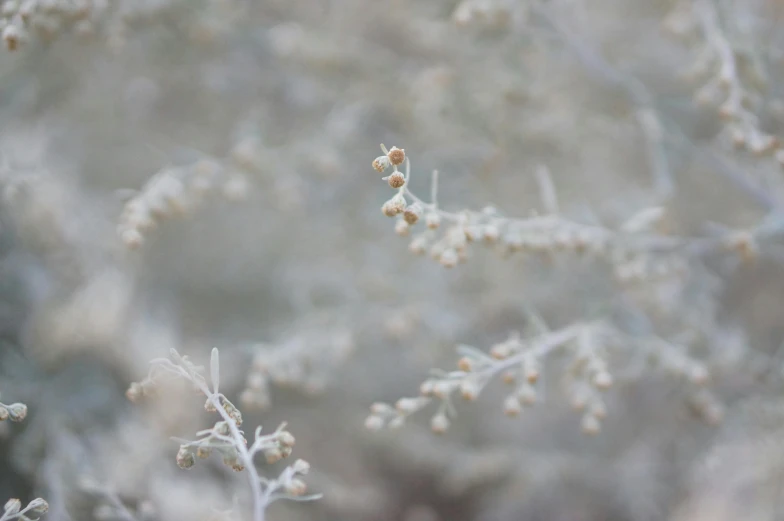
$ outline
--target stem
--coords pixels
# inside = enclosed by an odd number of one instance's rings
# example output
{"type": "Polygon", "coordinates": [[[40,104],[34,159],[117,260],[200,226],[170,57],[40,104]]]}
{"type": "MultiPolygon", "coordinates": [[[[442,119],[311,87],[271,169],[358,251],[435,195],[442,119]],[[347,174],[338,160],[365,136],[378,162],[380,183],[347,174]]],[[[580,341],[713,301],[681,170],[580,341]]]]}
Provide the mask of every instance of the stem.
{"type": "Polygon", "coordinates": [[[221,404],[219,395],[212,393],[204,383],[194,379],[194,381],[201,391],[205,394],[221,416],[227,423],[235,445],[241,460],[247,471],[252,493],[253,501],[253,521],[264,521],[265,515],[264,508],[268,501],[267,495],[260,492],[259,482],[260,484],[259,476],[254,464],[252,456],[243,441],[243,437],[238,429],[234,420],[230,417],[221,404]]]}
{"type": "Polygon", "coordinates": [[[580,331],[586,326],[582,324],[578,324],[563,330],[542,335],[534,343],[535,345],[530,349],[524,350],[497,363],[487,369],[492,376],[508,368],[516,365],[522,362],[525,357],[533,355],[537,357],[545,356],[554,349],[577,337],[580,331]]]}

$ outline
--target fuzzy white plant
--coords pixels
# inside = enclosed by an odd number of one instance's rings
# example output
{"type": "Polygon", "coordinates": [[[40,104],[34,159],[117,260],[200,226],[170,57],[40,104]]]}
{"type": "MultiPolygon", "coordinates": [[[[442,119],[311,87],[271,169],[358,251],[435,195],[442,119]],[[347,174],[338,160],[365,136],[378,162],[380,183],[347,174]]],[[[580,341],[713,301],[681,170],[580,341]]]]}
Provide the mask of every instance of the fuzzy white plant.
{"type": "Polygon", "coordinates": [[[254,463],[255,457],[261,452],[268,463],[274,463],[290,455],[295,441],[294,436],[285,429],[285,422],[270,434],[262,435],[261,425],[255,429],[253,442],[249,447],[240,427],[242,423],[241,413],[219,390],[219,351],[213,347],[210,364],[210,385],[201,373],[203,368],[195,365],[185,356],[172,349],[169,358],[153,359],[148,377],[140,383],[132,383],[126,394],[131,401],[135,401],[150,391],[156,380],[166,375],[180,377],[190,382],[195,388],[206,396],[205,409],[210,412],[218,412],[222,419],[211,428],[198,432],[195,440],[176,439],[181,445],[176,457],[178,466],[187,470],[194,465],[196,457],[205,458],[215,451],[222,455],[224,463],[236,471],[246,471],[252,497],[252,521],[264,521],[266,508],[277,499],[304,501],[319,499],[321,494],[305,495],[307,486],[300,478],[309,471],[310,464],[301,459],[284,469],[277,478],[271,479],[261,476],[254,463]]]}
{"type": "Polygon", "coordinates": [[[7,501],[4,506],[4,511],[0,517],[0,521],[8,521],[16,519],[23,521],[37,520],[48,511],[48,503],[41,498],[33,499],[28,505],[23,508],[20,499],[12,498],[7,501]]]}

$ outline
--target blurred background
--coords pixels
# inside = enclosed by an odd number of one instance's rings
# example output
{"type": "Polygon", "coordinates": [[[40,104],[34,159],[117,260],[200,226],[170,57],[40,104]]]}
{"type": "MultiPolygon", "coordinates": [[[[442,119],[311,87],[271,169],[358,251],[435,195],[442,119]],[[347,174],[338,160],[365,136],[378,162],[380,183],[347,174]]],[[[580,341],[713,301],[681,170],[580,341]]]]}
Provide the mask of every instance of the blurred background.
{"type": "MultiPolygon", "coordinates": [[[[530,521],[784,520],[784,352],[783,156],[776,136],[784,131],[784,4],[775,0],[652,1],[648,0],[386,0],[2,0],[0,73],[0,401],[29,405],[24,423],[0,422],[0,499],[43,497],[51,504],[45,520],[247,520],[246,479],[210,458],[187,472],[176,467],[177,442],[217,421],[187,389],[171,390],[133,404],[124,397],[129,384],[146,376],[150,360],[175,349],[205,364],[214,345],[221,349],[221,389],[243,410],[246,432],[287,422],[297,441],[293,456],[310,461],[309,489],[325,496],[314,503],[275,503],[267,514],[271,520],[530,521]],[[545,364],[539,403],[514,419],[503,415],[503,383],[491,383],[475,403],[459,403],[452,427],[442,436],[431,433],[427,415],[412,417],[402,429],[368,432],[363,426],[372,403],[416,395],[430,368],[454,368],[457,343],[484,349],[531,325],[533,309],[554,330],[601,315],[623,330],[669,340],[710,369],[710,383],[702,390],[643,362],[634,349],[614,353],[608,364],[617,384],[606,393],[607,417],[596,436],[585,435],[562,387],[563,361],[545,364]],[[499,255],[495,248],[471,244],[467,261],[449,270],[426,256],[414,256],[380,206],[395,193],[371,166],[381,143],[404,148],[412,163],[411,191],[428,200],[431,171],[439,169],[439,204],[449,212],[493,206],[504,215],[524,219],[543,208],[537,171],[548,169],[563,217],[615,230],[647,208],[664,209],[653,234],[704,239],[721,245],[693,255],[635,256],[627,265],[568,253],[499,255]]],[[[260,465],[270,477],[281,469],[260,465]]]]}

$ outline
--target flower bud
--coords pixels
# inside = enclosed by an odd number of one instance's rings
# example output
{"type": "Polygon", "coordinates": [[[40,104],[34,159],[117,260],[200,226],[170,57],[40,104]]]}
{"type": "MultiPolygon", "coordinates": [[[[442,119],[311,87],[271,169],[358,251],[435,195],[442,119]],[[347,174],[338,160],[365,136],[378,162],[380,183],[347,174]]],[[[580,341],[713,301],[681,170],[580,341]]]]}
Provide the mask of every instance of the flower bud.
{"type": "Polygon", "coordinates": [[[427,228],[432,229],[436,229],[440,226],[441,220],[440,214],[433,212],[426,214],[425,221],[427,228]]]}
{"type": "Polygon", "coordinates": [[[422,207],[419,203],[415,203],[410,206],[406,208],[403,215],[404,219],[408,224],[412,225],[417,223],[421,217],[423,212],[422,207]]]}
{"type": "Polygon", "coordinates": [[[302,459],[297,459],[292,466],[295,473],[303,475],[308,473],[310,469],[310,464],[306,461],[302,459]]]}
{"type": "Polygon", "coordinates": [[[431,429],[434,433],[438,434],[442,434],[446,432],[450,426],[450,422],[444,413],[439,413],[432,417],[430,424],[431,424],[431,429]]]}
{"type": "Polygon", "coordinates": [[[22,403],[14,403],[6,407],[10,420],[16,422],[20,422],[24,420],[27,415],[27,406],[22,403]]]}
{"type": "Polygon", "coordinates": [[[380,172],[384,172],[390,165],[390,159],[386,156],[380,156],[372,161],[372,166],[376,171],[380,172]]]}
{"type": "Polygon", "coordinates": [[[198,447],[196,452],[196,456],[201,459],[205,459],[208,458],[212,451],[213,450],[209,447],[205,446],[202,446],[198,447]]]}
{"type": "Polygon", "coordinates": [[[404,176],[400,171],[396,171],[386,178],[390,187],[396,189],[400,188],[404,185],[406,181],[404,176]]]}
{"type": "Polygon", "coordinates": [[[405,199],[399,194],[397,194],[389,200],[384,203],[382,207],[382,213],[389,217],[393,217],[401,213],[403,213],[406,207],[405,199]]]}
{"type": "Polygon", "coordinates": [[[195,458],[193,453],[184,445],[182,445],[179,450],[176,457],[176,462],[178,466],[182,469],[189,469],[194,466],[195,462],[195,458]]]}
{"type": "Polygon", "coordinates": [[[287,493],[296,496],[300,496],[304,494],[307,490],[307,486],[302,480],[294,478],[285,485],[285,489],[287,493]]]}
{"type": "Polygon", "coordinates": [[[281,431],[278,435],[278,440],[280,444],[286,447],[291,447],[295,445],[295,438],[290,432],[286,431],[281,431]]]}
{"type": "Polygon", "coordinates": [[[364,424],[365,428],[370,431],[374,432],[378,431],[382,429],[384,425],[384,420],[379,416],[375,415],[371,415],[366,418],[364,424]]]}
{"type": "Polygon", "coordinates": [[[410,225],[405,221],[407,220],[400,220],[396,221],[395,226],[395,233],[400,236],[407,236],[410,232],[410,225]]]}
{"type": "Polygon", "coordinates": [[[508,416],[516,416],[520,413],[522,409],[521,404],[516,395],[508,395],[504,401],[504,413],[508,416]]]}
{"type": "Polygon", "coordinates": [[[600,371],[594,375],[593,379],[593,383],[598,389],[602,390],[606,390],[611,387],[613,383],[613,379],[611,374],[606,371],[600,371]]]}
{"type": "Polygon", "coordinates": [[[125,394],[128,400],[135,404],[138,400],[142,398],[144,394],[144,390],[141,384],[136,382],[132,382],[125,394]]]}
{"type": "Polygon", "coordinates": [[[457,264],[459,260],[458,255],[456,250],[452,248],[448,248],[443,251],[438,259],[441,265],[447,268],[454,268],[457,264]]]}
{"type": "Polygon", "coordinates": [[[40,498],[35,498],[29,503],[27,508],[32,512],[36,514],[43,514],[47,512],[49,508],[48,503],[44,499],[40,498]]]}
{"type": "Polygon", "coordinates": [[[268,464],[273,464],[279,461],[284,457],[281,451],[278,448],[275,447],[264,450],[264,455],[268,464]]]}
{"type": "Polygon", "coordinates": [[[21,500],[13,498],[7,501],[4,507],[5,513],[11,515],[15,514],[19,512],[21,508],[21,500]]]}
{"type": "Polygon", "coordinates": [[[405,159],[405,153],[404,149],[400,149],[394,146],[388,151],[387,157],[392,165],[397,166],[403,163],[405,159]]]}

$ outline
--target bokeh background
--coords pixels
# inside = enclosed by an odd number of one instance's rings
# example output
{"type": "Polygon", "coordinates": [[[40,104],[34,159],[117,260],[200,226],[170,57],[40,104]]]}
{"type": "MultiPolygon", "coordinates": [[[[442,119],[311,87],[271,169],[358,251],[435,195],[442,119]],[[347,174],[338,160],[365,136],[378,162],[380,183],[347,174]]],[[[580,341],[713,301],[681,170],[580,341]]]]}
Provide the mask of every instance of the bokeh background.
{"type": "Polygon", "coordinates": [[[783,275],[780,237],[784,184],[771,137],[784,130],[784,4],[775,0],[728,1],[574,0],[384,0],[39,0],[22,20],[23,1],[2,3],[5,45],[17,49],[0,54],[0,400],[27,403],[30,413],[23,423],[0,422],[0,497],[47,498],[50,521],[245,519],[246,480],[212,459],[186,472],[176,467],[174,436],[187,438],[216,421],[186,388],[131,404],[123,395],[130,382],[145,378],[149,360],[175,349],[205,363],[213,346],[221,351],[222,388],[244,411],[245,425],[272,429],[285,420],[298,441],[293,454],[311,462],[310,489],[325,496],[315,503],[276,503],[267,514],[272,520],[531,521],[781,520],[784,513],[783,275]],[[617,384],[606,395],[608,414],[600,434],[586,437],[561,388],[562,362],[547,363],[540,403],[517,418],[503,416],[503,384],[491,384],[476,403],[460,404],[451,429],[441,437],[430,432],[427,415],[413,418],[400,430],[370,433],[362,426],[372,403],[414,395],[431,367],[454,368],[456,343],[488,348],[531,322],[532,309],[555,329],[604,313],[619,327],[684,343],[711,371],[709,422],[684,380],[640,364],[633,352],[611,358],[617,384]],[[737,231],[744,240],[698,257],[671,258],[684,269],[647,271],[622,281],[611,263],[569,254],[501,256],[492,248],[472,245],[468,261],[452,269],[413,254],[379,207],[394,193],[371,167],[382,143],[404,148],[412,163],[411,190],[427,199],[432,169],[440,172],[439,201],[448,210],[495,208],[522,219],[543,208],[536,170],[548,168],[564,217],[616,228],[645,208],[663,207],[665,216],[656,233],[723,240],[737,231]],[[241,405],[254,380],[254,359],[272,358],[278,370],[263,411],[241,405]],[[753,118],[719,114],[735,78],[753,118]],[[729,83],[716,56],[727,42],[738,66],[729,83]],[[156,226],[139,222],[139,207],[158,213],[156,226]]]}

